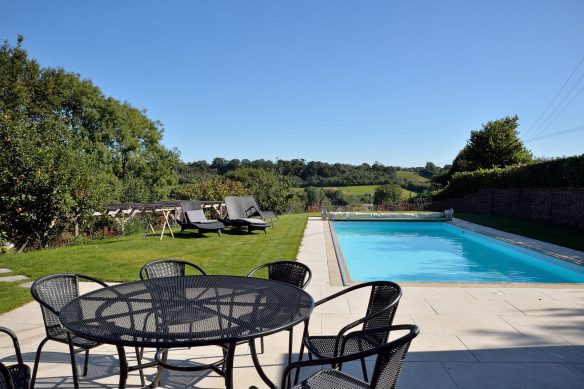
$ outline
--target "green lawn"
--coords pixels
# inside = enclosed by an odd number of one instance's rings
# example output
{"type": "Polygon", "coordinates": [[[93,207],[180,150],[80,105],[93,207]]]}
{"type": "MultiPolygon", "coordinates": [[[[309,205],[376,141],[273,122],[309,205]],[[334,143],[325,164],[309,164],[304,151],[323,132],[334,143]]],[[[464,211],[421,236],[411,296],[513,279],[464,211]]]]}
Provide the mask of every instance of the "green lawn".
{"type": "Polygon", "coordinates": [[[503,216],[455,212],[455,217],[475,223],[543,241],[574,249],[584,251],[584,232],[578,229],[565,226],[556,225],[541,221],[519,218],[503,216]]]}
{"type": "MultiPolygon", "coordinates": [[[[0,255],[0,268],[10,268],[17,274],[25,275],[35,279],[45,275],[64,272],[85,274],[107,281],[129,281],[139,279],[138,271],[146,262],[162,258],[175,258],[195,262],[210,274],[246,275],[252,268],[269,261],[296,258],[308,215],[282,215],[266,233],[258,231],[248,235],[247,231],[227,228],[222,237],[212,234],[207,234],[203,237],[189,233],[181,234],[175,231],[175,240],[166,235],[162,241],[152,236],[146,239],[140,234],[119,238],[114,238],[73,246],[15,254],[0,255]]],[[[0,313],[8,311],[30,300],[30,292],[13,284],[2,284],[0,288],[0,313]]]]}
{"type": "Polygon", "coordinates": [[[415,183],[425,183],[429,181],[429,179],[420,175],[418,172],[406,171],[401,170],[396,172],[398,178],[403,178],[415,183]]]}

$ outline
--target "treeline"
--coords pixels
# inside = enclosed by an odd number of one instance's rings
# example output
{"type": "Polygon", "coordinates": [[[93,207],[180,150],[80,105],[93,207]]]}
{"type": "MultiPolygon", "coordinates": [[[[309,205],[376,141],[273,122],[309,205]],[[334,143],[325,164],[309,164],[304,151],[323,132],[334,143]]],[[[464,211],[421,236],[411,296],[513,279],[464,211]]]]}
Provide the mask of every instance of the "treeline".
{"type": "MultiPolygon", "coordinates": [[[[257,160],[237,159],[228,160],[221,158],[216,158],[210,163],[204,160],[181,164],[177,169],[180,183],[189,183],[204,175],[218,175],[223,176],[232,171],[242,168],[260,168],[287,177],[294,187],[303,187],[314,186],[319,187],[338,186],[398,184],[406,187],[410,184],[416,189],[421,189],[424,185],[419,188],[403,179],[398,177],[397,171],[406,169],[394,166],[388,166],[378,163],[372,165],[365,163],[358,165],[313,161],[307,162],[303,159],[281,160],[273,161],[261,159],[257,160]]],[[[442,170],[430,162],[424,167],[410,168],[406,170],[417,172],[426,177],[431,177],[438,173],[442,170]]]]}
{"type": "Polygon", "coordinates": [[[178,181],[175,169],[179,162],[178,153],[162,146],[161,141],[163,130],[161,123],[149,119],[144,112],[128,104],[106,96],[91,82],[61,68],[41,67],[22,47],[22,36],[15,47],[6,42],[0,47],[0,240],[8,240],[22,250],[28,246],[45,247],[65,230],[71,230],[73,225],[82,227],[91,221],[90,215],[105,204],[114,202],[159,200],[167,198],[178,181]]]}

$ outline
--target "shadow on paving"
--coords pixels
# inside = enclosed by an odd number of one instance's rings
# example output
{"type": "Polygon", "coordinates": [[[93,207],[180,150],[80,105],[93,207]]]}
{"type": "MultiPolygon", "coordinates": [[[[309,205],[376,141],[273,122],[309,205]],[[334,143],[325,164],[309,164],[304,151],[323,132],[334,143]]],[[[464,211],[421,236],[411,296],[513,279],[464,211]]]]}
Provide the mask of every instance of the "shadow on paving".
{"type": "MultiPolygon", "coordinates": [[[[541,346],[536,339],[530,339],[521,347],[470,348],[466,350],[444,351],[409,351],[403,370],[398,388],[446,388],[450,389],[479,388],[556,388],[560,389],[581,388],[584,377],[584,347],[570,345],[552,346],[541,346]],[[475,359],[468,362],[468,353],[475,359]]],[[[117,387],[119,372],[117,355],[90,354],[90,363],[87,377],[80,376],[80,388],[106,388],[117,387]]],[[[163,374],[162,388],[223,388],[223,379],[213,372],[186,372],[168,371],[163,374]],[[213,385],[208,379],[213,376],[213,385]]],[[[52,374],[45,367],[37,380],[36,388],[72,387],[69,354],[65,352],[52,352],[48,351],[43,353],[41,363],[62,364],[58,372],[64,376],[52,374]]],[[[283,368],[288,359],[287,354],[281,354],[270,362],[270,356],[259,354],[260,359],[268,377],[280,387],[283,368]]],[[[250,357],[235,368],[235,388],[239,389],[237,378],[241,369],[246,369],[249,377],[243,389],[255,384],[259,389],[267,387],[257,374],[250,357]]],[[[362,379],[362,372],[360,362],[343,364],[343,370],[354,377],[362,379]]],[[[318,371],[320,367],[301,368],[300,376],[301,380],[318,371]]],[[[32,368],[35,352],[28,352],[23,355],[25,362],[32,368]]],[[[173,358],[182,364],[203,359],[177,356],[173,358]]],[[[370,357],[367,361],[367,368],[370,378],[373,371],[375,359],[370,357]]],[[[150,369],[145,376],[148,383],[154,379],[154,370],[150,369]]],[[[80,370],[83,362],[83,355],[77,355],[77,363],[80,370]]],[[[1,359],[5,363],[14,363],[15,357],[1,359]]],[[[137,372],[131,372],[130,375],[136,383],[137,372]]],[[[293,360],[297,360],[299,354],[293,354],[293,360]]],[[[127,387],[136,387],[135,383],[129,383],[127,387]]],[[[248,354],[236,353],[240,356],[248,354]]]]}

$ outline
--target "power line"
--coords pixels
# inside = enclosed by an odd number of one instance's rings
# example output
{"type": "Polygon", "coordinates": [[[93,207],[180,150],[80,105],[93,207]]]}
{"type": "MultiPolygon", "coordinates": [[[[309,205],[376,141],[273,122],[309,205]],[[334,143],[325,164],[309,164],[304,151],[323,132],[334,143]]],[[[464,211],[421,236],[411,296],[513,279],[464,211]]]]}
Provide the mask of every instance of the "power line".
{"type": "Polygon", "coordinates": [[[584,125],[583,125],[569,129],[555,132],[540,136],[530,138],[524,141],[524,143],[532,143],[530,142],[546,139],[552,138],[560,136],[566,135],[584,130],[584,125]]]}
{"type": "Polygon", "coordinates": [[[578,96],[584,89],[584,84],[578,91],[562,109],[562,110],[558,112],[552,120],[544,127],[538,132],[535,133],[531,136],[536,136],[537,134],[541,134],[546,129],[563,113],[578,96]]]}
{"type": "Polygon", "coordinates": [[[539,122],[551,107],[555,101],[559,96],[569,82],[577,71],[581,65],[584,61],[584,56],[583,56],[570,75],[561,87],[545,109],[539,116],[535,122],[532,125],[526,132],[526,135],[530,132],[536,127],[539,122]]]}

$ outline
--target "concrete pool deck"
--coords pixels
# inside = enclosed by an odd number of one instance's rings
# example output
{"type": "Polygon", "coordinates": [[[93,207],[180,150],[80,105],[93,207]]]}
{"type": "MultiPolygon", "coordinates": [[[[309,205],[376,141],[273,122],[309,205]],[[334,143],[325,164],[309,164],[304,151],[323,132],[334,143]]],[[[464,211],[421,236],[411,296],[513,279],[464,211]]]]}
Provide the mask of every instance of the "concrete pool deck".
{"type": "MultiPolygon", "coordinates": [[[[504,286],[483,284],[461,285],[420,285],[404,284],[404,294],[397,312],[395,324],[414,323],[420,327],[421,335],[413,341],[398,388],[581,388],[584,381],[584,288],[566,285],[536,285],[504,286]]],[[[326,225],[322,220],[311,218],[308,222],[297,259],[311,267],[314,277],[306,290],[317,300],[340,290],[338,276],[327,260],[326,225]]],[[[367,299],[364,294],[352,294],[317,308],[311,317],[310,326],[312,334],[333,334],[349,321],[363,315],[367,299]]],[[[13,329],[19,337],[25,360],[32,368],[36,348],[44,336],[41,313],[35,302],[0,316],[0,325],[13,329]]],[[[50,342],[45,347],[37,381],[37,388],[72,387],[71,374],[66,346],[50,342]]],[[[118,373],[117,356],[114,347],[105,345],[91,351],[89,375],[80,379],[81,388],[117,387],[118,373]]],[[[266,352],[259,357],[270,378],[279,383],[282,367],[287,358],[287,333],[266,337],[266,352]]],[[[172,388],[224,388],[222,379],[214,374],[169,372],[165,374],[161,387],[172,388]]],[[[253,368],[245,346],[236,350],[235,388],[247,388],[251,385],[266,388],[253,368]]],[[[178,350],[171,355],[172,359],[200,358],[218,354],[217,348],[195,348],[190,350],[178,350]]],[[[0,336],[0,361],[14,361],[12,348],[6,336],[0,336]]],[[[139,386],[138,375],[134,371],[128,381],[128,387],[139,386]]],[[[294,352],[298,353],[301,328],[296,327],[294,352]]],[[[360,366],[348,364],[345,368],[360,376],[360,366]]],[[[154,369],[146,369],[147,378],[153,378],[154,369]]],[[[132,351],[128,349],[128,357],[132,359],[132,351]]]]}

